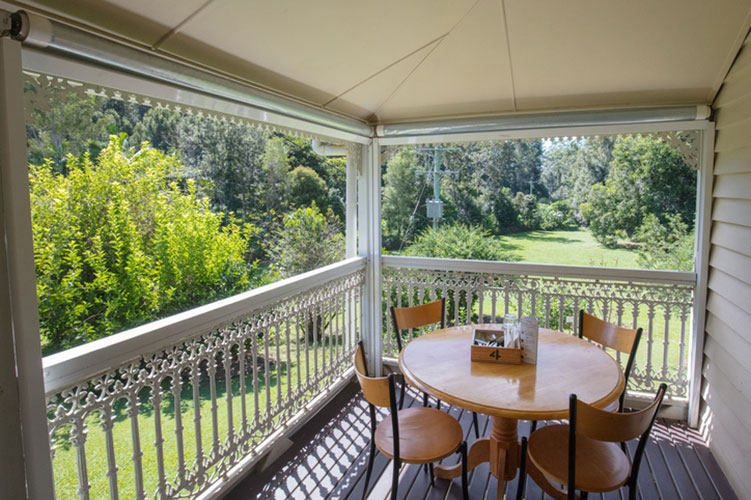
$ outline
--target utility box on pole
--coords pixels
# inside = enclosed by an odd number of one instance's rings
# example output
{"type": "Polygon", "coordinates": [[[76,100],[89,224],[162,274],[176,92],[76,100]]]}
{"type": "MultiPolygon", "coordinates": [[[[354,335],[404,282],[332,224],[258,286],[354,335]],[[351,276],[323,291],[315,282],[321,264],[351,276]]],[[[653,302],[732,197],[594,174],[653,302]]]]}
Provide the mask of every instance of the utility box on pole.
{"type": "Polygon", "coordinates": [[[432,219],[436,221],[442,218],[443,208],[444,202],[439,199],[426,199],[427,211],[427,217],[432,219]]]}

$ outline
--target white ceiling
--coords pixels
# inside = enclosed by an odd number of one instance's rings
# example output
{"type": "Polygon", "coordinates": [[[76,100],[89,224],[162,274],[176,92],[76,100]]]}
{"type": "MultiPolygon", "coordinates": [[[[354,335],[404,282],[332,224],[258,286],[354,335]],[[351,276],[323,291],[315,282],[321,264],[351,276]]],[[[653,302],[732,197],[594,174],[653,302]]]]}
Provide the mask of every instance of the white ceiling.
{"type": "Polygon", "coordinates": [[[381,0],[377,2],[345,0],[68,0],[6,1],[10,4],[81,26],[118,36],[145,47],[199,63],[330,110],[375,123],[389,123],[439,117],[557,109],[711,103],[751,24],[751,0],[381,0]]]}

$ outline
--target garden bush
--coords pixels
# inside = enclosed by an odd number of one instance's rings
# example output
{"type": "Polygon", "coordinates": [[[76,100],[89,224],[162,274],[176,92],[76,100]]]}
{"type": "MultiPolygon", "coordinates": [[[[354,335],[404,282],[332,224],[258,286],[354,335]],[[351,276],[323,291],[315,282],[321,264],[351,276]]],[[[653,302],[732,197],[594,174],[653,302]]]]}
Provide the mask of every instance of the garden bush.
{"type": "Polygon", "coordinates": [[[246,262],[246,251],[253,226],[236,224],[231,215],[211,212],[207,199],[197,195],[194,181],[180,177],[181,165],[175,156],[166,156],[146,144],[138,151],[123,149],[124,136],[112,138],[95,160],[86,154],[79,158],[67,157],[67,175],[58,173],[53,162],[30,166],[30,193],[41,335],[46,352],[57,351],[245,290],[258,278],[257,265],[246,262]]]}
{"type": "Polygon", "coordinates": [[[549,204],[542,203],[538,204],[538,212],[540,220],[540,229],[548,231],[571,229],[576,228],[577,224],[570,206],[568,202],[564,200],[560,200],[549,204]]]}
{"type": "Polygon", "coordinates": [[[518,260],[514,254],[504,248],[500,240],[479,227],[456,224],[440,226],[438,229],[428,228],[417,237],[415,242],[405,250],[404,255],[415,256],[455,259],[485,260],[498,261],[509,261],[518,260]]]}

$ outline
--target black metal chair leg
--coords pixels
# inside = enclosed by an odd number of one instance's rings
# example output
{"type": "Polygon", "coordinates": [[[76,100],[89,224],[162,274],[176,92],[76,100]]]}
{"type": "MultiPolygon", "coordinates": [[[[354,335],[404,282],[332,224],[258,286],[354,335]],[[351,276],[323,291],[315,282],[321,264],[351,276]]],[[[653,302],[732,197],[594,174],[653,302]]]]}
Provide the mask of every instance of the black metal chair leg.
{"type": "Polygon", "coordinates": [[[427,393],[423,393],[423,405],[424,407],[428,407],[428,395],[427,393]]]}
{"type": "Polygon", "coordinates": [[[397,498],[398,483],[400,468],[400,464],[399,460],[393,460],[393,474],[391,494],[391,499],[396,500],[397,498]]]}
{"type": "Polygon", "coordinates": [[[468,489],[468,479],[467,448],[467,444],[465,440],[460,446],[462,469],[462,491],[464,500],[469,500],[468,489]]]}
{"type": "Polygon", "coordinates": [[[628,495],[629,500],[636,500],[637,498],[637,494],[636,496],[637,490],[637,485],[632,483],[631,485],[630,483],[628,487],[629,491],[629,497],[628,495]]]}
{"type": "Polygon", "coordinates": [[[435,484],[434,478],[435,480],[434,472],[434,468],[432,463],[428,464],[430,479],[431,486],[435,484]]]}
{"type": "Polygon", "coordinates": [[[367,497],[369,483],[371,476],[373,467],[375,451],[376,446],[374,439],[371,439],[371,443],[369,456],[367,470],[366,474],[365,485],[363,493],[363,500],[367,497]]]}
{"type": "Polygon", "coordinates": [[[580,500],[587,500],[588,496],[588,492],[582,491],[580,493],[580,500]]]}
{"type": "Polygon", "coordinates": [[[473,412],[473,423],[475,430],[475,435],[478,440],[480,436],[479,431],[479,426],[477,414],[476,412],[473,412]]]}
{"type": "Polygon", "coordinates": [[[538,421],[534,420],[531,423],[531,427],[530,434],[536,430],[537,426],[537,422],[538,421]]]}
{"type": "Polygon", "coordinates": [[[399,405],[399,407],[400,411],[403,407],[403,405],[405,394],[405,389],[406,383],[404,378],[402,374],[401,379],[401,387],[399,405]]]}
{"type": "Polygon", "coordinates": [[[520,464],[519,475],[519,481],[517,487],[517,491],[516,500],[522,500],[524,493],[526,482],[526,463],[527,439],[526,437],[522,437],[521,444],[520,464]]]}
{"type": "Polygon", "coordinates": [[[440,410],[441,408],[441,401],[439,398],[437,401],[437,409],[440,410]]]}

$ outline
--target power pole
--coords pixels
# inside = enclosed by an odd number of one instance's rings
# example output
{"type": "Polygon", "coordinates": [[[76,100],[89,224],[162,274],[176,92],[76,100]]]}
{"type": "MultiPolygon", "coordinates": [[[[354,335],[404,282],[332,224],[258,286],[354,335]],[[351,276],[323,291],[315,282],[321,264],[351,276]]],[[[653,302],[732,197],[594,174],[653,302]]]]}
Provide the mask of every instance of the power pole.
{"type": "Polygon", "coordinates": [[[433,198],[427,200],[427,216],[433,220],[433,228],[437,229],[439,221],[442,217],[442,212],[443,202],[440,198],[440,175],[446,175],[457,174],[457,171],[441,170],[441,151],[454,150],[459,148],[447,148],[435,146],[431,148],[416,148],[420,151],[428,151],[433,152],[433,170],[417,170],[416,173],[422,173],[432,175],[433,189],[433,198]]]}

